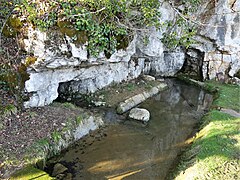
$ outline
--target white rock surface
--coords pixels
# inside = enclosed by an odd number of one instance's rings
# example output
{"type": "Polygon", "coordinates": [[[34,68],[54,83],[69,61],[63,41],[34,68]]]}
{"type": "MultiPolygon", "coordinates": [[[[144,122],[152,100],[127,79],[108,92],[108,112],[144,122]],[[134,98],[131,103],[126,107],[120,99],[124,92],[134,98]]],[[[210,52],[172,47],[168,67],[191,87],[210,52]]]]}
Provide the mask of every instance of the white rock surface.
{"type": "Polygon", "coordinates": [[[240,11],[240,0],[232,1],[220,0],[215,2],[215,7],[213,7],[215,15],[211,16],[207,15],[209,12],[208,6],[210,1],[204,1],[199,9],[199,19],[202,20],[205,26],[199,26],[199,36],[195,37],[198,43],[192,47],[200,50],[205,53],[203,65],[203,75],[204,79],[214,79],[218,73],[223,73],[232,77],[235,75],[240,68],[240,30],[240,16],[238,12],[240,11]],[[206,16],[206,19],[201,18],[206,16]]]}
{"type": "Polygon", "coordinates": [[[150,120],[150,112],[148,110],[141,108],[135,108],[131,109],[131,110],[129,114],[129,118],[140,121],[147,122],[150,120]]]}
{"type": "Polygon", "coordinates": [[[140,94],[134,95],[136,96],[131,97],[120,103],[119,104],[117,108],[117,113],[121,114],[127,112],[127,111],[141,103],[150,97],[153,97],[151,96],[155,95],[161,91],[165,90],[168,87],[166,83],[159,83],[157,86],[153,87],[148,91],[146,91],[140,94]]]}
{"type": "MultiPolygon", "coordinates": [[[[186,58],[185,52],[180,49],[171,52],[166,49],[161,41],[162,35],[165,31],[163,27],[160,32],[153,28],[148,31],[139,32],[135,33],[134,37],[125,50],[117,50],[108,60],[102,52],[97,58],[88,56],[86,47],[87,43],[83,45],[77,45],[70,37],[59,35],[60,32],[55,31],[47,32],[42,32],[37,29],[30,27],[28,33],[28,38],[23,39],[26,51],[33,54],[37,59],[36,63],[29,68],[30,79],[25,84],[25,89],[27,93],[31,94],[30,100],[24,103],[26,107],[30,107],[43,106],[49,104],[58,97],[58,92],[59,83],[69,82],[69,86],[63,90],[84,93],[95,92],[95,91],[111,84],[135,78],[142,74],[147,74],[150,72],[155,75],[166,76],[173,76],[182,69],[186,58]]],[[[215,7],[212,7],[215,13],[220,15],[209,16],[209,1],[204,0],[200,7],[197,16],[201,19],[196,19],[208,25],[199,28],[199,33],[195,38],[198,43],[190,47],[203,53],[201,61],[202,67],[201,71],[204,79],[215,79],[217,74],[222,73],[227,76],[233,77],[240,70],[240,17],[239,13],[233,13],[240,10],[240,0],[232,1],[220,0],[215,2],[215,7]],[[206,20],[201,17],[208,17],[206,20]]],[[[162,16],[161,23],[171,20],[174,16],[174,12],[167,2],[163,2],[160,9],[162,16]]],[[[188,50],[187,55],[197,59],[200,56],[193,51],[188,50]]]]}
{"type": "Polygon", "coordinates": [[[151,70],[156,74],[154,75],[167,76],[174,76],[182,67],[184,63],[185,59],[185,53],[180,51],[181,52],[169,52],[164,53],[161,57],[157,57],[153,59],[151,66],[152,67],[151,70]]]}

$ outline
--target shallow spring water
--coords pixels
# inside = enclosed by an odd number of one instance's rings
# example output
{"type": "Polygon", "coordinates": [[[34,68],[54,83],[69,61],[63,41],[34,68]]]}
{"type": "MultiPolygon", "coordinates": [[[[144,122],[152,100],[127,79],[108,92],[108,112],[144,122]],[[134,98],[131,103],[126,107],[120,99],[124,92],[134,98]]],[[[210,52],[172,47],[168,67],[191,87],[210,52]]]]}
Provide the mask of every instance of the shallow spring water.
{"type": "MultiPolygon", "coordinates": [[[[148,109],[151,114],[151,118],[148,124],[144,125],[138,122],[127,120],[120,123],[114,123],[89,134],[68,149],[62,152],[60,156],[51,161],[55,163],[59,162],[68,168],[68,171],[73,179],[96,180],[105,179],[118,180],[116,179],[157,180],[165,179],[177,156],[183,146],[186,139],[190,136],[200,119],[211,103],[212,99],[212,95],[206,94],[203,90],[175,80],[167,82],[171,88],[149,99],[139,106],[148,109]]],[[[61,179],[66,179],[66,173],[64,178],[63,174],[61,179]]]]}

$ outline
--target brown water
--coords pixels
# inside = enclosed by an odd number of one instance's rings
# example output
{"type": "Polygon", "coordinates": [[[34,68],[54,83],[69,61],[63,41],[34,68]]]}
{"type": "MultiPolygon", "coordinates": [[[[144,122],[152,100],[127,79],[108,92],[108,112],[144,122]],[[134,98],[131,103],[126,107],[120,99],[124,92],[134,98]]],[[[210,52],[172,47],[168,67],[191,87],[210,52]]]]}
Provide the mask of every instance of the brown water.
{"type": "Polygon", "coordinates": [[[176,160],[178,154],[183,146],[185,141],[189,136],[211,102],[212,96],[195,87],[176,81],[169,81],[170,88],[145,102],[139,106],[149,110],[151,114],[150,122],[146,125],[133,121],[125,121],[121,123],[115,123],[110,125],[90,134],[79,141],[72,147],[63,152],[57,159],[57,161],[68,167],[68,171],[73,175],[73,179],[93,180],[108,179],[115,180],[120,179],[153,180],[158,180],[165,179],[170,168],[176,160]]]}

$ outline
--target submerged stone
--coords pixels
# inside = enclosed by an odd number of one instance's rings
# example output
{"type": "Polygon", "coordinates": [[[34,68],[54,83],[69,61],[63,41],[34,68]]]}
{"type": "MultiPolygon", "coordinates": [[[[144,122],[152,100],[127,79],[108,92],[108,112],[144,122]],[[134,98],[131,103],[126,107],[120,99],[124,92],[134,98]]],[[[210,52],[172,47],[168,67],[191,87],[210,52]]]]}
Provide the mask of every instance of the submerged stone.
{"type": "Polygon", "coordinates": [[[65,166],[59,163],[58,163],[56,164],[55,164],[53,169],[52,176],[56,176],[63,173],[68,170],[65,166]]]}

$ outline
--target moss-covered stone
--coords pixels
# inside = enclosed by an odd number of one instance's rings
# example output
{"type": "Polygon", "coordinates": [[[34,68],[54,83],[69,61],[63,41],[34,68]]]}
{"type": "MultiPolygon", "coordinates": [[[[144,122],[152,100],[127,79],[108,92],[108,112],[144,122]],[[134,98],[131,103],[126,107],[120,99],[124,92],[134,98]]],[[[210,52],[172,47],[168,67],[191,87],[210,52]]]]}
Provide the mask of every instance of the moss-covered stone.
{"type": "Polygon", "coordinates": [[[66,21],[58,21],[57,23],[57,27],[58,26],[61,33],[68,36],[72,38],[72,37],[76,37],[74,43],[79,44],[81,45],[86,43],[88,39],[87,34],[87,32],[85,31],[79,31],[75,29],[71,23],[72,22],[66,21]]]}
{"type": "Polygon", "coordinates": [[[32,56],[28,56],[27,58],[26,56],[25,63],[26,68],[27,67],[33,64],[37,61],[37,57],[32,56]]]}
{"type": "Polygon", "coordinates": [[[23,25],[23,24],[19,18],[14,16],[11,16],[7,21],[7,22],[4,27],[3,30],[3,32],[2,32],[5,37],[15,37],[18,32],[20,32],[23,25]]]}

